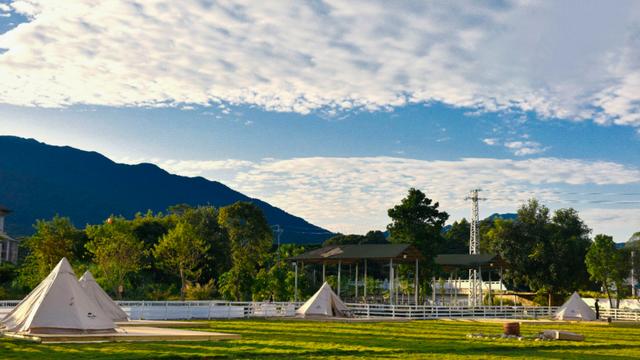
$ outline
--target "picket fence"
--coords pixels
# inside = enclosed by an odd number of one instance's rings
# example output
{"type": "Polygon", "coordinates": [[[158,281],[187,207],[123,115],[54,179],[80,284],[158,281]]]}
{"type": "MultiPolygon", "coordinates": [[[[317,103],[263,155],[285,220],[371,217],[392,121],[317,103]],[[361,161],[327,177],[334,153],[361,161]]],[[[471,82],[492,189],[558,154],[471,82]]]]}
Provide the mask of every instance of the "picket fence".
{"type": "MultiPolygon", "coordinates": [[[[222,301],[119,301],[118,303],[132,320],[174,320],[197,319],[233,319],[257,317],[288,317],[295,316],[295,311],[303,303],[283,302],[244,302],[222,301]]],[[[530,306],[481,306],[477,307],[457,306],[401,305],[350,303],[346,303],[347,306],[355,317],[376,318],[436,319],[449,318],[481,318],[528,319],[549,318],[553,316],[558,307],[530,306]]],[[[602,319],[610,318],[615,320],[640,321],[640,310],[614,309],[600,309],[602,319]]],[[[0,301],[0,314],[6,314],[20,302],[16,300],[0,301]]]]}

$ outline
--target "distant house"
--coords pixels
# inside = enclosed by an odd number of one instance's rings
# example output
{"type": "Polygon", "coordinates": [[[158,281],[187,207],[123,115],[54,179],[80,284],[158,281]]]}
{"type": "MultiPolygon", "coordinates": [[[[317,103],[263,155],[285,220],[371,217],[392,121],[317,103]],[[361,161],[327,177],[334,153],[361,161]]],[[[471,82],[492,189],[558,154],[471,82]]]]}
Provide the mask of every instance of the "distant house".
{"type": "Polygon", "coordinates": [[[11,212],[10,210],[0,205],[0,263],[6,261],[14,263],[17,263],[18,257],[18,250],[19,240],[14,239],[9,236],[5,231],[5,216],[11,212]]]}

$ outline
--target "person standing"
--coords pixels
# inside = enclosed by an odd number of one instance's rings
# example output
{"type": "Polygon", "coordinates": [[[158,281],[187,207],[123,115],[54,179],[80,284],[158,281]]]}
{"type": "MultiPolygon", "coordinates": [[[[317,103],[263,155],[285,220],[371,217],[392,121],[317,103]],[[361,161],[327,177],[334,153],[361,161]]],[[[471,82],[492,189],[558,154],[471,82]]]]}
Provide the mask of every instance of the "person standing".
{"type": "Polygon", "coordinates": [[[597,297],[595,300],[595,305],[596,319],[597,321],[600,317],[600,313],[599,300],[597,297]]]}

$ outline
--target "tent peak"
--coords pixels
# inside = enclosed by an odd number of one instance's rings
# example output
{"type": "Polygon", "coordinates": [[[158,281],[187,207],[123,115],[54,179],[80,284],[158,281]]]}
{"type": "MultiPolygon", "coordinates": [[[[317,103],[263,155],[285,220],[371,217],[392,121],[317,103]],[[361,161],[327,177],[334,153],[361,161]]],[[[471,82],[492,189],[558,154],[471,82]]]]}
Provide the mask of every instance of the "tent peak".
{"type": "Polygon", "coordinates": [[[72,267],[66,257],[63,257],[54,268],[51,273],[56,275],[60,273],[70,273],[74,275],[75,277],[75,272],[74,272],[72,267]]]}
{"type": "Polygon", "coordinates": [[[92,274],[89,270],[88,270],[84,272],[84,273],[79,280],[80,282],[87,281],[95,281],[95,279],[92,274]]]}

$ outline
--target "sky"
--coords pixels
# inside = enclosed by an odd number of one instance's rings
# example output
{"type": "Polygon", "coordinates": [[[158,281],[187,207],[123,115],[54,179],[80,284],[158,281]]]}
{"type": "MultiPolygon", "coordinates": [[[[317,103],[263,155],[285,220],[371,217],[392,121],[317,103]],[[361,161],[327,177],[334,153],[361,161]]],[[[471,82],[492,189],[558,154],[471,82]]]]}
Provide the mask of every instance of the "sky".
{"type": "Polygon", "coordinates": [[[464,199],[472,188],[482,188],[481,216],[514,211],[529,198],[537,198],[551,209],[574,207],[595,233],[605,233],[624,243],[640,225],[640,1],[461,1],[439,2],[407,1],[282,1],[266,3],[251,1],[94,1],[0,0],[0,134],[23,136],[58,145],[67,145],[99,152],[120,163],[151,162],[173,173],[217,180],[252,197],[259,198],[332,231],[355,234],[385,227],[389,220],[385,212],[414,187],[423,190],[456,220],[470,215],[470,203],[464,199]]]}

